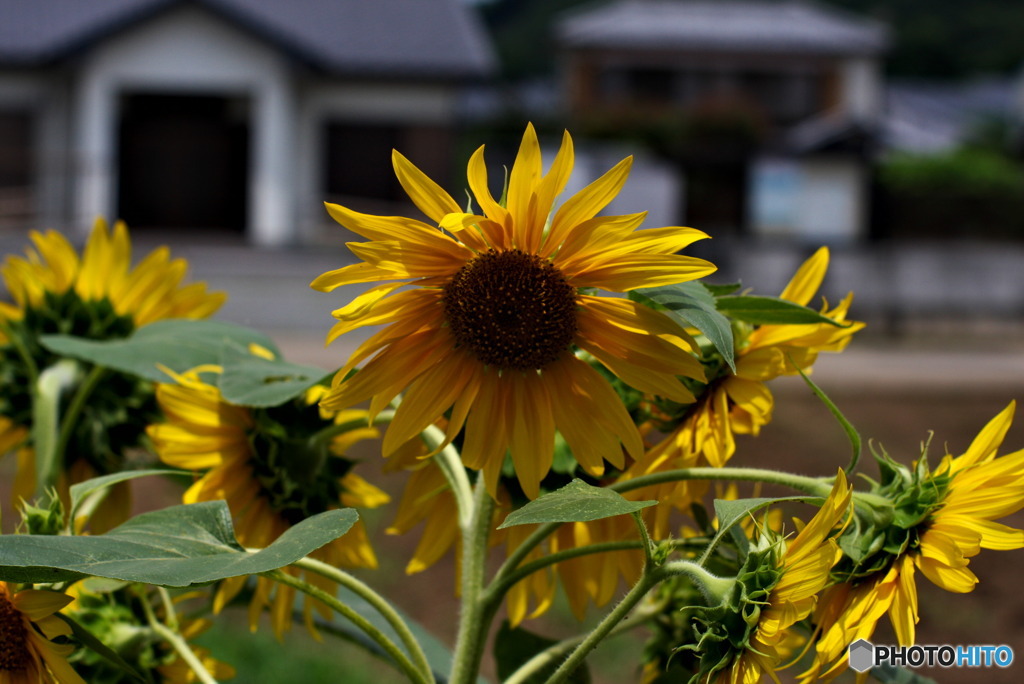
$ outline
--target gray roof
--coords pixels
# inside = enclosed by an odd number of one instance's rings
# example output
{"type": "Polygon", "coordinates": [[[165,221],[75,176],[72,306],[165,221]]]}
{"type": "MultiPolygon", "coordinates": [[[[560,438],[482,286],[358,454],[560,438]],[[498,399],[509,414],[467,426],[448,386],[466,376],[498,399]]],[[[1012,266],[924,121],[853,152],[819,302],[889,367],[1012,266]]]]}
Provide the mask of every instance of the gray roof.
{"type": "Polygon", "coordinates": [[[173,7],[196,5],[207,9],[313,67],[334,73],[396,76],[485,77],[496,71],[496,59],[490,40],[472,8],[460,0],[9,0],[0,3],[0,64],[32,66],[59,62],[113,35],[173,7]]]}
{"type": "Polygon", "coordinates": [[[876,54],[887,48],[888,30],[882,23],[853,15],[837,9],[801,2],[776,2],[736,0],[619,0],[611,3],[584,7],[567,13],[557,26],[559,38],[565,46],[583,48],[669,49],[720,52],[757,52],[830,55],[843,54],[876,54]]]}

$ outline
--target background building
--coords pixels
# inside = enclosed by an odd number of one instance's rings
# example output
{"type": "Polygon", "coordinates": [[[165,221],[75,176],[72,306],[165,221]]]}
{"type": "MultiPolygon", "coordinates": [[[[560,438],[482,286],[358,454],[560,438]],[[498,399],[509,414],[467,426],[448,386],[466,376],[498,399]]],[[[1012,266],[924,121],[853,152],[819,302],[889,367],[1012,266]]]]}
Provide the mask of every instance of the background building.
{"type": "Polygon", "coordinates": [[[462,84],[487,77],[497,67],[488,38],[467,6],[458,0],[354,0],[282,2],[263,0],[38,0],[6,4],[0,30],[0,223],[82,229],[98,215],[123,217],[135,229],[149,228],[240,231],[254,244],[271,245],[316,241],[324,198],[343,199],[356,205],[394,202],[400,197],[389,163],[391,147],[399,147],[428,172],[444,180],[452,169],[457,96],[462,84]]]}

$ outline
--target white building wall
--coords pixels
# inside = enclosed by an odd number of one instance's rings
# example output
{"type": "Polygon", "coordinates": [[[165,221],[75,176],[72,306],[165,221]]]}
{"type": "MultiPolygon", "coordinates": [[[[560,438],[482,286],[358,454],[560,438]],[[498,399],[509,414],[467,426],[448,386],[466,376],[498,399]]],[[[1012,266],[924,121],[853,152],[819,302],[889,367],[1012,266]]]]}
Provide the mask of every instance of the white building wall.
{"type": "Polygon", "coordinates": [[[296,97],[287,60],[275,50],[199,8],[185,7],[166,14],[130,32],[101,44],[82,60],[74,98],[73,166],[78,174],[73,207],[75,226],[85,230],[97,215],[111,216],[116,209],[118,96],[127,92],[206,94],[249,97],[252,104],[248,234],[251,241],[261,245],[283,244],[294,240],[296,153],[296,97]]]}

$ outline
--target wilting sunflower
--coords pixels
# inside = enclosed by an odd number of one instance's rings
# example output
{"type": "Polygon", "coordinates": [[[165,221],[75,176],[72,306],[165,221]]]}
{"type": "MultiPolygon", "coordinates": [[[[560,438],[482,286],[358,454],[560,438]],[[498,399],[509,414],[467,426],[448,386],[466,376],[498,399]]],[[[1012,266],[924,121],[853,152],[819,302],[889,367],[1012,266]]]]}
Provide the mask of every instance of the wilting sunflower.
{"type": "MultiPolygon", "coordinates": [[[[123,338],[139,327],[166,318],[204,318],[218,309],[226,297],[221,293],[208,293],[203,282],[181,285],[188,264],[182,259],[170,259],[168,247],[157,248],[132,269],[130,242],[125,224],[118,222],[111,233],[102,219],[96,221],[81,258],[63,235],[55,231],[29,233],[35,248],[27,248],[25,257],[8,256],[0,271],[13,303],[0,303],[0,455],[18,448],[18,467],[13,501],[31,498],[36,488],[34,457],[30,438],[33,387],[39,375],[62,359],[40,346],[39,337],[48,334],[69,334],[96,340],[123,338]]],[[[65,492],[68,484],[122,469],[125,450],[136,446],[146,424],[153,419],[155,410],[151,384],[123,374],[108,372],[79,406],[81,410],[65,451],[67,460],[61,466],[59,491],[65,492]]],[[[115,485],[110,496],[93,521],[93,531],[101,531],[126,518],[129,503],[127,485],[115,485]]],[[[78,379],[67,394],[68,400],[82,387],[90,366],[76,361],[78,379]]]]}
{"type": "Polygon", "coordinates": [[[914,645],[918,611],[915,569],[944,590],[957,593],[970,593],[979,580],[968,567],[969,559],[979,554],[981,549],[1008,550],[1024,548],[1024,532],[995,521],[1024,507],[1024,449],[998,457],[998,450],[1012,422],[1016,402],[1012,402],[986,425],[963,454],[957,457],[947,454],[934,472],[928,472],[926,460],[922,457],[913,473],[904,468],[891,466],[876,492],[892,500],[896,513],[895,522],[884,534],[885,546],[876,554],[864,556],[855,563],[849,559],[839,568],[848,579],[828,590],[814,619],[822,628],[813,667],[801,675],[805,682],[831,679],[846,669],[847,645],[859,638],[869,639],[879,621],[887,612],[900,645],[914,645]]]}
{"type": "Polygon", "coordinates": [[[696,649],[701,658],[702,681],[712,681],[718,684],[742,684],[759,681],[764,674],[777,682],[776,671],[787,656],[803,641],[803,636],[790,629],[798,622],[809,616],[814,608],[817,595],[830,582],[830,570],[842,555],[833,533],[850,511],[852,492],[843,472],[839,471],[832,491],[810,522],[790,542],[766,529],[750,552],[730,597],[721,605],[710,609],[698,620],[704,624],[698,631],[700,638],[696,649]]]}
{"type": "MultiPolygon", "coordinates": [[[[203,380],[202,374],[219,374],[220,367],[206,366],[175,376],[179,384],[158,384],[156,395],[167,422],[150,426],[148,432],[161,459],[169,465],[206,473],[185,492],[184,503],[225,499],[233,514],[238,541],[246,547],[264,548],[292,526],[314,514],[340,507],[374,508],[389,502],[388,495],[351,471],[356,463],[343,456],[355,442],[379,436],[376,428],[366,427],[366,411],[344,411],[326,418],[316,404],[325,388],[316,386],[301,397],[273,408],[253,409],[224,403],[218,388],[203,380]],[[347,430],[336,429],[346,424],[359,424],[347,430]]],[[[376,567],[377,561],[361,520],[346,534],[310,555],[335,567],[376,567]]],[[[272,626],[279,637],[290,627],[294,589],[260,577],[250,607],[250,624],[255,630],[262,608],[270,606],[272,626]]],[[[220,610],[245,586],[245,576],[224,580],[216,595],[215,610],[220,610]]],[[[311,572],[304,579],[333,594],[334,584],[311,572]]],[[[327,607],[306,598],[307,625],[312,625],[312,607],[330,617],[327,607]]]]}
{"type": "Polygon", "coordinates": [[[53,615],[75,599],[66,594],[28,589],[18,592],[13,584],[0,581],[0,684],[86,684],[65,659],[73,650],[71,645],[52,643],[54,638],[71,635],[70,625],[53,615]]]}
{"type": "MultiPolygon", "coordinates": [[[[661,471],[705,465],[721,467],[735,454],[735,434],[758,434],[761,427],[771,421],[774,399],[766,383],[779,376],[797,374],[799,369],[810,372],[819,352],[842,352],[854,334],[865,326],[863,322],[848,322],[846,318],[852,299],[851,293],[832,309],[824,304],[819,313],[842,326],[827,323],[758,325],[753,327],[735,323],[735,374],[721,361],[709,373],[709,381],[694,403],[685,408],[672,432],[648,450],[641,459],[630,467],[624,477],[629,478],[661,471]]],[[[829,251],[823,247],[799,267],[779,298],[804,306],[810,303],[825,277],[829,260],[829,251]]],[[[645,489],[645,498],[656,498],[684,511],[707,492],[707,484],[699,481],[684,481],[645,489]]],[[[656,529],[666,530],[663,518],[656,529]]]]}
{"type": "Polygon", "coordinates": [[[676,253],[706,235],[694,229],[674,227],[637,231],[645,215],[597,216],[623,187],[632,161],[628,157],[551,213],[554,202],[565,186],[573,166],[573,145],[567,132],[548,173],[543,174],[540,148],[533,126],[528,126],[508,181],[507,202],[495,201],[489,188],[482,146],[469,159],[468,182],[483,215],[465,213],[453,198],[396,151],[392,157],[399,183],[433,225],[409,218],[368,216],[337,205],[326,205],[333,219],[370,241],[347,244],[362,262],[320,275],[311,286],[324,292],[352,283],[379,283],[333,314],[339,319],[327,340],[364,325],[389,324],[359,347],[337,376],[323,406],[338,410],[371,399],[370,411],[375,414],[404,390],[405,395],[383,442],[386,456],[452,408],[447,430],[449,440],[466,427],[462,453],[466,466],[482,471],[492,496],[508,450],[524,492],[533,499],[552,464],[555,429],[560,430],[582,467],[594,476],[603,472],[605,461],[623,467],[622,449],[639,458],[643,443],[612,387],[573,352],[584,349],[624,381],[640,390],[685,402],[694,399],[675,375],[703,378],[703,370],[692,354],[695,343],[663,314],[622,298],[597,297],[588,288],[620,292],[696,279],[716,270],[711,263],[676,253]],[[348,378],[350,369],[370,357],[361,371],[348,378]],[[406,283],[416,287],[396,293],[406,283]]]}

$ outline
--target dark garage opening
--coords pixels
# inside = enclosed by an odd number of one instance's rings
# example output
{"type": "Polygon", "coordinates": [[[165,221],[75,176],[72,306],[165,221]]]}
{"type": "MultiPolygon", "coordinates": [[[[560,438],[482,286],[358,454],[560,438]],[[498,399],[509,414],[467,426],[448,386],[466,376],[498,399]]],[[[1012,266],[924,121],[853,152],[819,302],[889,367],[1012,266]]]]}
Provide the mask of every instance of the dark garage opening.
{"type": "Polygon", "coordinates": [[[238,97],[150,94],[131,94],[122,97],[119,136],[118,215],[132,228],[172,228],[244,231],[247,221],[247,199],[249,152],[248,99],[238,97]]]}

